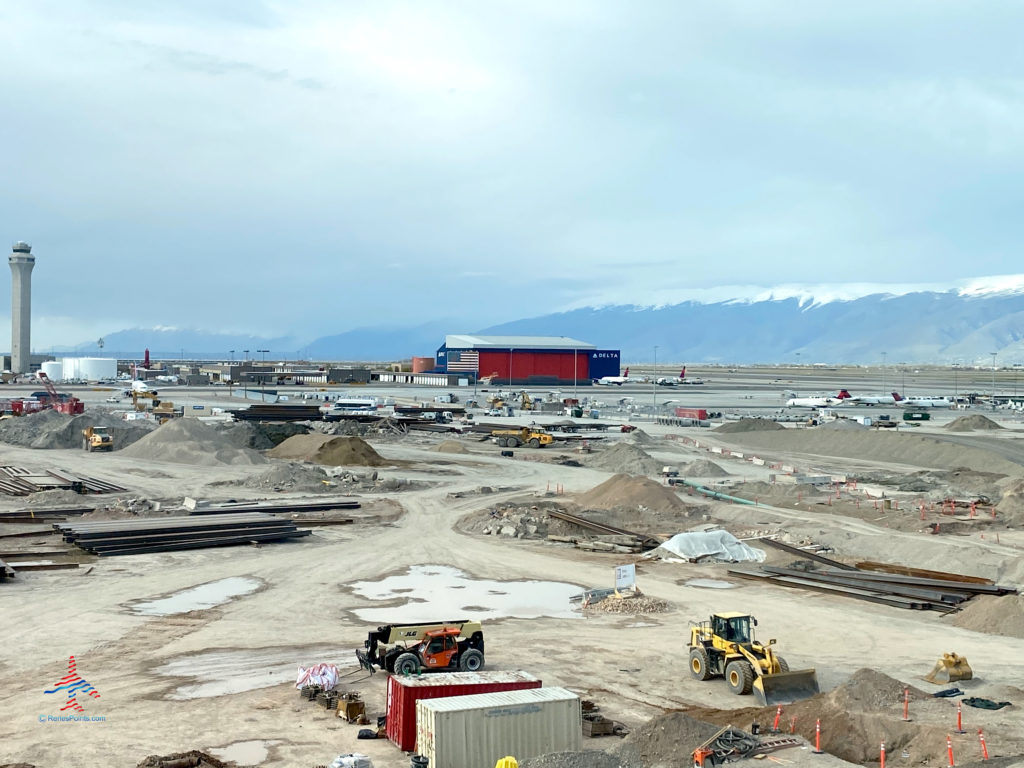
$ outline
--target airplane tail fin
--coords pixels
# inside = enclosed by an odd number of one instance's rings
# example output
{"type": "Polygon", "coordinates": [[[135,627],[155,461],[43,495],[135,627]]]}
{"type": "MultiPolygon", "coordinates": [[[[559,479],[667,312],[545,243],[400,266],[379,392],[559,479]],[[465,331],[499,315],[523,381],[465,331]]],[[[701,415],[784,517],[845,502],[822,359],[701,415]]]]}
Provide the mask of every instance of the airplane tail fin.
{"type": "Polygon", "coordinates": [[[625,376],[623,377],[628,377],[629,375],[629,367],[627,367],[623,375],[625,376]]]}
{"type": "Polygon", "coordinates": [[[844,399],[848,399],[852,398],[852,396],[847,389],[841,389],[837,395],[837,399],[843,400],[844,399]]]}
{"type": "Polygon", "coordinates": [[[684,367],[683,365],[680,375],[680,380],[685,379],[686,371],[685,365],[684,367]]]}
{"type": "Polygon", "coordinates": [[[894,399],[894,402],[900,402],[904,400],[904,399],[899,393],[895,391],[891,393],[894,399]]]}

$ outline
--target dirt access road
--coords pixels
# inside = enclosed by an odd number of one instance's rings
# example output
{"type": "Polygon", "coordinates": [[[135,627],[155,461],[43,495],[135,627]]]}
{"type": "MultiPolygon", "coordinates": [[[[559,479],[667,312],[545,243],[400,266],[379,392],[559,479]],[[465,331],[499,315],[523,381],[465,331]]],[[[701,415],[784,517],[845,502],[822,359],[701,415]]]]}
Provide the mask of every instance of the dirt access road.
{"type": "MultiPolygon", "coordinates": [[[[326,765],[335,755],[358,750],[370,754],[378,768],[406,768],[409,759],[386,741],[356,741],[357,729],[300,700],[288,680],[297,665],[325,661],[351,665],[370,625],[351,612],[377,604],[351,593],[351,585],[426,564],[455,566],[475,578],[502,581],[541,580],[588,586],[609,586],[618,557],[587,554],[560,545],[463,535],[452,528],[462,516],[523,493],[475,495],[479,486],[524,486],[540,492],[553,480],[572,493],[593,487],[610,473],[497,458],[489,447],[467,456],[445,455],[447,477],[429,489],[393,494],[406,511],[396,523],[320,529],[305,542],[99,560],[91,571],[28,574],[0,589],[4,650],[0,657],[0,761],[23,761],[40,766],[134,765],[147,754],[217,748],[252,740],[270,741],[262,766],[326,765]],[[131,603],[232,576],[259,579],[260,590],[212,609],[162,617],[137,615],[131,603]],[[62,675],[70,654],[77,656],[80,673],[102,693],[86,709],[107,721],[69,724],[38,721],[58,708],[42,690],[62,675]],[[453,500],[453,490],[471,494],[453,500]]],[[[858,668],[866,665],[908,682],[925,671],[942,652],[954,649],[969,655],[988,696],[1024,701],[1024,641],[975,633],[947,626],[939,616],[742,582],[727,591],[686,586],[695,577],[722,578],[723,567],[643,562],[637,576],[644,592],[672,603],[670,612],[639,617],[599,614],[581,618],[503,618],[486,622],[489,668],[530,670],[548,685],[564,685],[597,702],[609,716],[635,727],[662,709],[690,706],[734,707],[751,701],[729,695],[722,683],[700,684],[686,676],[687,624],[716,610],[750,610],[794,667],[815,666],[825,689],[839,684],[858,668]]],[[[971,714],[988,731],[993,754],[1008,754],[1024,721],[1013,709],[971,714]]],[[[152,464],[178,494],[200,493],[207,482],[224,479],[224,469],[152,464]]],[[[419,468],[379,471],[392,476],[422,476],[439,455],[420,448],[385,444],[377,447],[386,457],[421,463],[419,468]]],[[[383,712],[384,675],[357,685],[373,715],[383,712]]],[[[265,467],[230,468],[231,478],[264,471],[265,467]]],[[[49,451],[46,460],[67,464],[73,458],[49,451]]],[[[407,594],[414,601],[438,597],[421,591],[407,594]]],[[[402,599],[390,602],[400,620],[402,599]]]]}

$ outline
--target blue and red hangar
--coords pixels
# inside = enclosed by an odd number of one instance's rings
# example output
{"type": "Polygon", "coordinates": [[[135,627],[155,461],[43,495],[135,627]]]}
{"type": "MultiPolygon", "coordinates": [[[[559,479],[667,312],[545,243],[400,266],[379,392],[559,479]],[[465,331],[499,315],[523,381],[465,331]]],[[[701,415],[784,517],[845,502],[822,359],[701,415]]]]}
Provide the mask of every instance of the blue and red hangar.
{"type": "Polygon", "coordinates": [[[436,372],[469,374],[479,380],[484,379],[496,385],[560,385],[587,384],[605,376],[618,376],[620,371],[620,350],[598,350],[594,344],[566,337],[524,336],[485,336],[456,334],[446,336],[444,343],[436,352],[436,372]]]}

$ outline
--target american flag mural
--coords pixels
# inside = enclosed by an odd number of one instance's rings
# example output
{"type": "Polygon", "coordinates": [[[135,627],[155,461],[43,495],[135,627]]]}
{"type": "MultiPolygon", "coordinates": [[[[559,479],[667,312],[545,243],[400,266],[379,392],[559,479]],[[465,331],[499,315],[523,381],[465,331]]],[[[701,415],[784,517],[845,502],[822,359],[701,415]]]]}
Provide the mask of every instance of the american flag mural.
{"type": "Polygon", "coordinates": [[[479,352],[467,350],[463,351],[455,350],[448,350],[447,355],[447,370],[450,372],[476,372],[479,368],[479,352]]]}

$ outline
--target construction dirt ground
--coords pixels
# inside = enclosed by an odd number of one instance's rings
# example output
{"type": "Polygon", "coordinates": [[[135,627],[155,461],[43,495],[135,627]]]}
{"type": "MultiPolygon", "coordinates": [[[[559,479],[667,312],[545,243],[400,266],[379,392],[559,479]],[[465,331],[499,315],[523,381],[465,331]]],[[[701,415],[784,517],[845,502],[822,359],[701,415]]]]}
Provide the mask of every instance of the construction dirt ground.
{"type": "MultiPolygon", "coordinates": [[[[874,764],[885,741],[889,766],[947,765],[947,734],[959,765],[981,764],[980,728],[993,765],[1024,765],[1024,621],[1020,596],[976,597],[955,614],[908,609],[734,576],[728,563],[645,557],[611,536],[608,550],[594,549],[597,534],[550,515],[556,510],[661,540],[685,531],[720,527],[765,552],[768,564],[786,565],[799,558],[752,540],[771,536],[795,546],[817,545],[844,564],[868,560],[988,578],[1005,587],[1024,588],[1024,446],[1019,429],[913,434],[848,429],[713,430],[644,424],[642,433],[608,435],[584,452],[567,443],[502,457],[500,448],[476,435],[413,434],[403,437],[293,437],[273,448],[254,439],[251,427],[221,428],[169,423],[108,454],[0,443],[0,465],[69,471],[117,483],[129,493],[76,497],[103,508],[84,516],[92,520],[163,516],[187,497],[217,502],[345,495],[363,504],[344,513],[353,523],[313,527],[313,535],[280,543],[111,557],[76,554],[77,569],[26,571],[0,584],[0,766],[137,766],[149,756],[202,751],[212,764],[321,767],[344,753],[367,753],[377,768],[406,768],[411,758],[385,739],[356,740],[360,727],[298,696],[295,670],[322,662],[339,665],[345,689],[359,692],[371,722],[385,711],[386,672],[364,677],[353,653],[379,623],[477,617],[485,624],[487,670],[522,670],[578,693],[629,733],[583,740],[588,753],[533,758],[520,764],[532,768],[690,766],[692,750],[721,724],[769,729],[776,712],[729,692],[723,680],[696,682],[688,671],[689,624],[719,611],[750,612],[793,669],[816,668],[822,694],[783,709],[781,730],[802,736],[802,745],[769,756],[784,766],[874,764]],[[939,687],[921,679],[947,651],[967,656],[975,678],[957,683],[966,695],[1012,704],[996,710],[962,707],[963,733],[957,733],[957,698],[933,698],[939,687]],[[633,562],[644,602],[583,609],[568,596],[614,585],[614,567],[633,562]],[[59,721],[60,697],[43,693],[66,675],[70,656],[99,695],[84,701],[86,720],[59,721]],[[685,486],[667,486],[657,468],[679,466],[683,477],[757,505],[715,500],[685,486]],[[991,503],[945,516],[940,507],[947,495],[984,497],[991,503]],[[844,482],[811,487],[775,477],[842,473],[844,482]],[[221,594],[194,604],[178,594],[203,584],[221,594]],[[811,753],[817,720],[825,756],[811,753]],[[910,688],[910,721],[903,721],[904,689],[910,688]]],[[[0,524],[0,557],[17,568],[19,552],[54,552],[63,545],[47,524],[0,524]]],[[[20,497],[0,496],[0,512],[39,507],[20,497]]],[[[76,495],[51,491],[57,507],[76,495]]]]}

